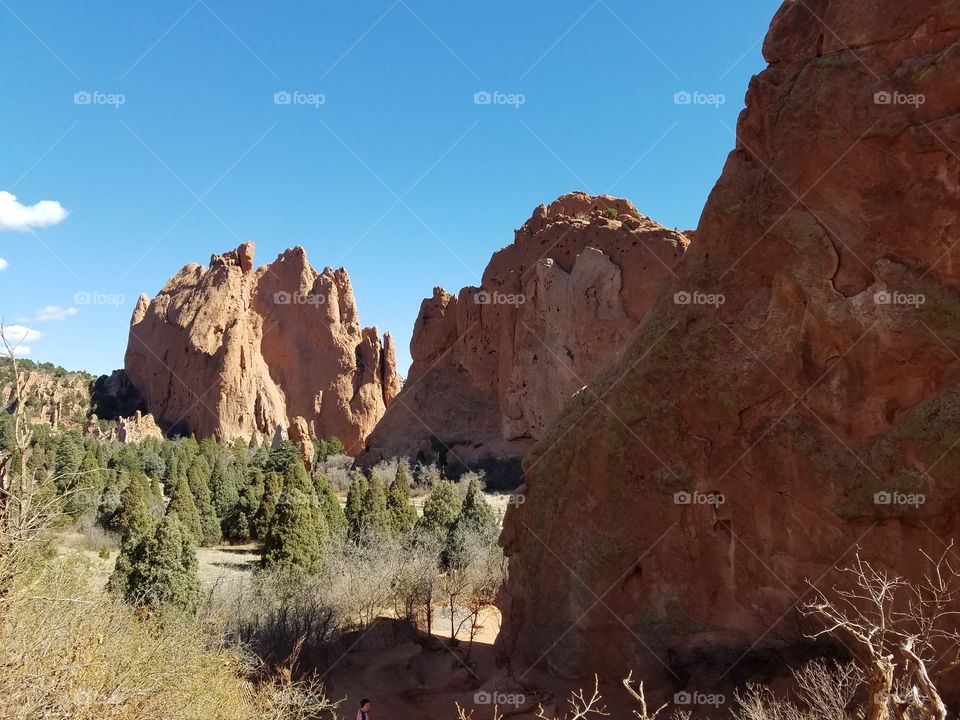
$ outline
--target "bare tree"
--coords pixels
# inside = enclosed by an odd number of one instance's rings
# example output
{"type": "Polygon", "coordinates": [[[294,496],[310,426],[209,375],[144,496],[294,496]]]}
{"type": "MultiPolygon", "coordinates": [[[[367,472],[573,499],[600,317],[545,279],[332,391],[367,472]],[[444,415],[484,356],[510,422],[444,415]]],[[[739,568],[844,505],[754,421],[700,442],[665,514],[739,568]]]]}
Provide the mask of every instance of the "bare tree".
{"type": "Polygon", "coordinates": [[[815,598],[804,606],[804,613],[822,619],[824,627],[810,637],[838,634],[851,638],[861,652],[868,689],[865,720],[887,720],[893,714],[899,719],[946,720],[947,710],[933,679],[956,667],[960,658],[960,634],[957,630],[958,601],[960,597],[960,575],[947,557],[954,551],[952,542],[936,560],[923,552],[928,568],[919,582],[911,583],[863,560],[858,547],[853,563],[840,569],[851,581],[847,587],[834,587],[831,599],[814,586],[815,598]],[[941,659],[949,656],[953,659],[945,663],[941,659]]]}
{"type": "Polygon", "coordinates": [[[14,407],[13,416],[13,449],[0,449],[0,527],[3,531],[5,541],[16,535],[25,515],[29,514],[28,509],[23,506],[32,496],[32,489],[27,470],[27,463],[32,437],[32,430],[25,416],[25,409],[23,381],[18,364],[17,352],[27,336],[15,341],[9,338],[5,324],[0,320],[0,341],[3,345],[4,354],[10,361],[12,366],[14,407]]]}
{"type": "Polygon", "coordinates": [[[837,665],[828,665],[820,661],[813,661],[793,672],[796,699],[778,697],[767,687],[749,684],[745,691],[735,693],[736,707],[733,711],[734,720],[844,720],[855,716],[849,709],[855,694],[863,679],[863,674],[855,664],[837,665]]]}

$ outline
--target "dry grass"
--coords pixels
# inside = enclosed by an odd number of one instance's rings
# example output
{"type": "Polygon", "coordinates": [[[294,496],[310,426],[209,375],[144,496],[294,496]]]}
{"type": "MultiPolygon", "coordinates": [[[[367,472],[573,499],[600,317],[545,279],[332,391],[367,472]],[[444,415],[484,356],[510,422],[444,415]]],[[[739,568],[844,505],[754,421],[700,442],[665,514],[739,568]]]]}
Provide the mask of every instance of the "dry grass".
{"type": "Polygon", "coordinates": [[[30,573],[24,574],[0,600],[0,719],[129,720],[137,719],[200,720],[320,717],[319,711],[330,708],[319,686],[291,682],[289,670],[251,684],[250,663],[238,652],[224,647],[210,621],[149,617],[90,587],[84,580],[82,562],[76,558],[52,561],[48,558],[30,573]]]}

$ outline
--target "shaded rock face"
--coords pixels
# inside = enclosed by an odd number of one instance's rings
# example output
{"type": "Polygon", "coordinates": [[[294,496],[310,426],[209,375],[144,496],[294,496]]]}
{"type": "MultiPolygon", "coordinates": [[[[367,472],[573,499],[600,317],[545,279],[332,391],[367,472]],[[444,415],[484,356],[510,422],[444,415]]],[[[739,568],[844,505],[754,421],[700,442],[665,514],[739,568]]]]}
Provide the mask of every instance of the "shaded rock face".
{"type": "Polygon", "coordinates": [[[124,370],[115,370],[109,375],[102,375],[96,378],[91,390],[93,410],[95,415],[102,419],[114,420],[124,417],[129,417],[138,412],[144,413],[146,409],[144,401],[138,390],[131,383],[124,370]]]}
{"type": "Polygon", "coordinates": [[[299,431],[322,437],[336,435],[355,454],[401,386],[389,333],[381,340],[376,328],[361,328],[350,280],[345,269],[314,271],[300,246],[282,253],[275,261],[254,271],[254,243],[245,243],[234,251],[211,258],[209,269],[192,263],[173,276],[153,300],[142,294],[133,314],[125,363],[125,374],[142,395],[146,405],[165,429],[230,440],[258,435],[270,437],[300,418],[299,431]]]}
{"type": "Polygon", "coordinates": [[[615,355],[650,309],[653,296],[689,244],[682,234],[667,229],[639,213],[628,200],[577,193],[566,194],[548,206],[540,206],[516,233],[514,243],[494,254],[478,287],[465,287],[455,296],[438,287],[422,304],[411,341],[412,365],[406,385],[369,439],[365,463],[400,454],[457,467],[493,467],[517,460],[562,408],[608,358],[615,355]]]}
{"type": "Polygon", "coordinates": [[[501,601],[505,623],[498,643],[517,665],[539,663],[563,674],[622,673],[632,668],[672,684],[740,679],[760,656],[800,648],[802,625],[794,606],[810,592],[806,580],[826,589],[839,579],[830,570],[861,544],[865,558],[915,579],[922,568],[918,548],[940,557],[946,540],[959,536],[960,514],[960,194],[960,3],[935,1],[862,3],[858,0],[787,1],[780,7],[763,47],[770,66],[751,81],[732,153],[705,207],[692,247],[654,298],[640,329],[617,361],[598,375],[525,456],[525,502],[508,510],[502,541],[510,558],[510,577],[501,601]]]}

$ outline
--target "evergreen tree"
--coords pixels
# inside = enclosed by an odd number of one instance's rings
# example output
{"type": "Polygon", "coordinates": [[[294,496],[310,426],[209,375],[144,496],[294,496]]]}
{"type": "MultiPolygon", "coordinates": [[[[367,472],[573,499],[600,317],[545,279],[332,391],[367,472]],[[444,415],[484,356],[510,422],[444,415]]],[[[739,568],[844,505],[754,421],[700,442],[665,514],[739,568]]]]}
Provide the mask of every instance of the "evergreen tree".
{"type": "Polygon", "coordinates": [[[263,568],[312,569],[320,562],[328,533],[324,516],[321,512],[314,488],[299,457],[296,462],[290,464],[284,477],[283,493],[279,499],[264,542],[262,558],[263,568]]]}
{"type": "Polygon", "coordinates": [[[152,495],[149,478],[139,472],[128,476],[128,482],[121,494],[119,506],[112,519],[111,528],[120,534],[125,542],[132,540],[138,540],[142,537],[153,532],[156,520],[151,512],[152,495]]]}
{"type": "Polygon", "coordinates": [[[267,467],[268,470],[277,472],[285,476],[289,466],[296,462],[302,462],[300,451],[290,440],[282,440],[276,448],[270,451],[267,467]]]}
{"type": "Polygon", "coordinates": [[[236,468],[231,458],[220,457],[212,471],[210,481],[211,500],[216,514],[221,519],[230,516],[239,500],[239,486],[236,468]]]}
{"type": "Polygon", "coordinates": [[[321,439],[317,441],[314,456],[314,467],[324,462],[332,455],[337,455],[346,454],[346,450],[341,440],[335,436],[332,436],[326,440],[321,439]]]}
{"type": "Polygon", "coordinates": [[[171,498],[166,510],[167,515],[176,514],[185,532],[189,534],[195,543],[199,544],[203,539],[203,532],[200,513],[197,507],[188,483],[184,477],[180,476],[171,492],[171,498]]]}
{"type": "Polygon", "coordinates": [[[493,510],[484,497],[478,479],[471,479],[458,516],[448,532],[441,561],[445,567],[457,567],[463,557],[469,556],[469,544],[472,538],[479,537],[487,544],[494,543],[500,529],[493,510]]]}
{"type": "Polygon", "coordinates": [[[180,468],[181,458],[178,453],[174,452],[168,454],[165,463],[165,468],[162,480],[164,492],[168,495],[172,494],[174,488],[177,484],[181,475],[185,478],[185,474],[181,473],[180,468]]]}
{"type": "Polygon", "coordinates": [[[482,533],[495,535],[500,531],[494,511],[485,498],[481,489],[479,481],[475,478],[470,480],[458,518],[457,522],[461,522],[482,533]]]}
{"type": "Polygon", "coordinates": [[[53,472],[55,476],[59,492],[76,486],[77,477],[85,455],[82,438],[78,430],[68,430],[60,433],[55,441],[54,462],[53,472]]]}
{"type": "Polygon", "coordinates": [[[201,517],[202,537],[201,545],[208,546],[216,544],[221,538],[221,530],[219,520],[213,507],[209,484],[211,470],[202,454],[197,456],[190,466],[187,477],[188,483],[201,517]]]}
{"type": "Polygon", "coordinates": [[[237,438],[232,445],[231,450],[233,461],[237,468],[245,471],[247,464],[248,453],[247,449],[247,445],[242,438],[237,438]]]}
{"type": "Polygon", "coordinates": [[[139,539],[136,543],[125,544],[109,583],[111,590],[121,593],[128,602],[146,606],[156,611],[171,608],[191,614],[195,613],[200,604],[201,590],[196,549],[189,532],[185,531],[175,513],[163,518],[152,533],[139,539]]]}
{"type": "Polygon", "coordinates": [[[130,473],[143,471],[139,455],[132,445],[123,444],[114,455],[110,459],[110,467],[115,468],[121,471],[125,471],[130,473]]]}
{"type": "Polygon", "coordinates": [[[346,536],[348,528],[347,519],[337,497],[323,473],[318,473],[314,480],[314,484],[321,511],[325,518],[327,530],[332,538],[342,538],[346,536]]]}
{"type": "Polygon", "coordinates": [[[251,466],[246,473],[246,479],[240,490],[238,501],[230,515],[222,523],[224,536],[234,541],[245,542],[253,538],[255,517],[260,506],[264,492],[264,473],[259,467],[251,466]]]}
{"type": "Polygon", "coordinates": [[[455,483],[441,479],[434,487],[424,505],[423,514],[417,524],[423,530],[436,533],[442,537],[446,536],[459,515],[463,500],[460,490],[455,483]]]}
{"type": "Polygon", "coordinates": [[[255,515],[252,529],[253,537],[261,540],[265,538],[275,513],[279,497],[283,491],[283,478],[278,472],[268,472],[265,477],[264,484],[264,489],[258,509],[255,515]]]}
{"type": "Polygon", "coordinates": [[[353,477],[347,493],[345,515],[348,525],[348,536],[356,542],[361,538],[363,502],[369,488],[369,482],[364,475],[357,473],[353,477]]]}
{"type": "Polygon", "coordinates": [[[378,477],[374,476],[369,481],[367,492],[364,497],[361,508],[361,518],[360,523],[365,536],[378,536],[385,533],[389,533],[391,529],[391,522],[390,515],[387,509],[387,493],[385,487],[378,477]]]}
{"type": "Polygon", "coordinates": [[[418,518],[416,510],[410,500],[410,477],[404,464],[400,463],[397,467],[395,477],[390,486],[387,497],[387,509],[389,513],[391,527],[395,534],[404,534],[410,531],[416,523],[418,518]]]}
{"type": "Polygon", "coordinates": [[[107,480],[107,469],[103,467],[95,449],[91,448],[86,451],[79,468],[77,481],[75,486],[76,492],[69,497],[65,510],[69,514],[81,514],[97,508],[107,480]]]}
{"type": "Polygon", "coordinates": [[[102,471],[104,479],[104,484],[99,503],[97,514],[97,523],[108,529],[114,529],[114,518],[120,506],[122,492],[125,486],[118,471],[114,469],[106,469],[102,471]]]}

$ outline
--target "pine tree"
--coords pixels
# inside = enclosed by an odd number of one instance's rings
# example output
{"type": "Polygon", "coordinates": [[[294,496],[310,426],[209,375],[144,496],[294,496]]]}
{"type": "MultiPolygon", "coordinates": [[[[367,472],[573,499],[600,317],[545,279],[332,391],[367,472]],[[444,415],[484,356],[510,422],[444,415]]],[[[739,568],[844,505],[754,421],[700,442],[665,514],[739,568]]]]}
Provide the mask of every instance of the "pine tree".
{"type": "Polygon", "coordinates": [[[201,592],[196,549],[189,532],[185,531],[176,514],[170,514],[162,519],[154,532],[123,548],[109,583],[111,589],[122,594],[129,603],[144,605],[156,611],[172,608],[191,614],[195,613],[200,604],[201,592]]]}
{"type": "Polygon", "coordinates": [[[299,457],[296,462],[290,464],[284,477],[283,493],[278,500],[276,510],[264,540],[262,563],[263,568],[276,568],[309,570],[317,566],[321,559],[328,535],[325,518],[321,512],[314,488],[299,457]]]}
{"type": "Polygon", "coordinates": [[[198,455],[190,466],[187,477],[190,488],[201,517],[202,537],[201,545],[208,546],[216,544],[221,538],[220,524],[213,506],[209,486],[209,480],[211,473],[210,468],[203,455],[198,455]]]}
{"type": "Polygon", "coordinates": [[[166,510],[167,515],[176,514],[184,529],[198,545],[203,540],[201,517],[188,483],[184,477],[180,475],[171,493],[171,499],[166,510]]]}
{"type": "Polygon", "coordinates": [[[414,527],[418,518],[416,510],[410,500],[410,477],[404,464],[400,463],[397,467],[395,477],[390,486],[387,498],[387,509],[389,513],[391,526],[394,533],[399,535],[407,533],[414,527]]]}

